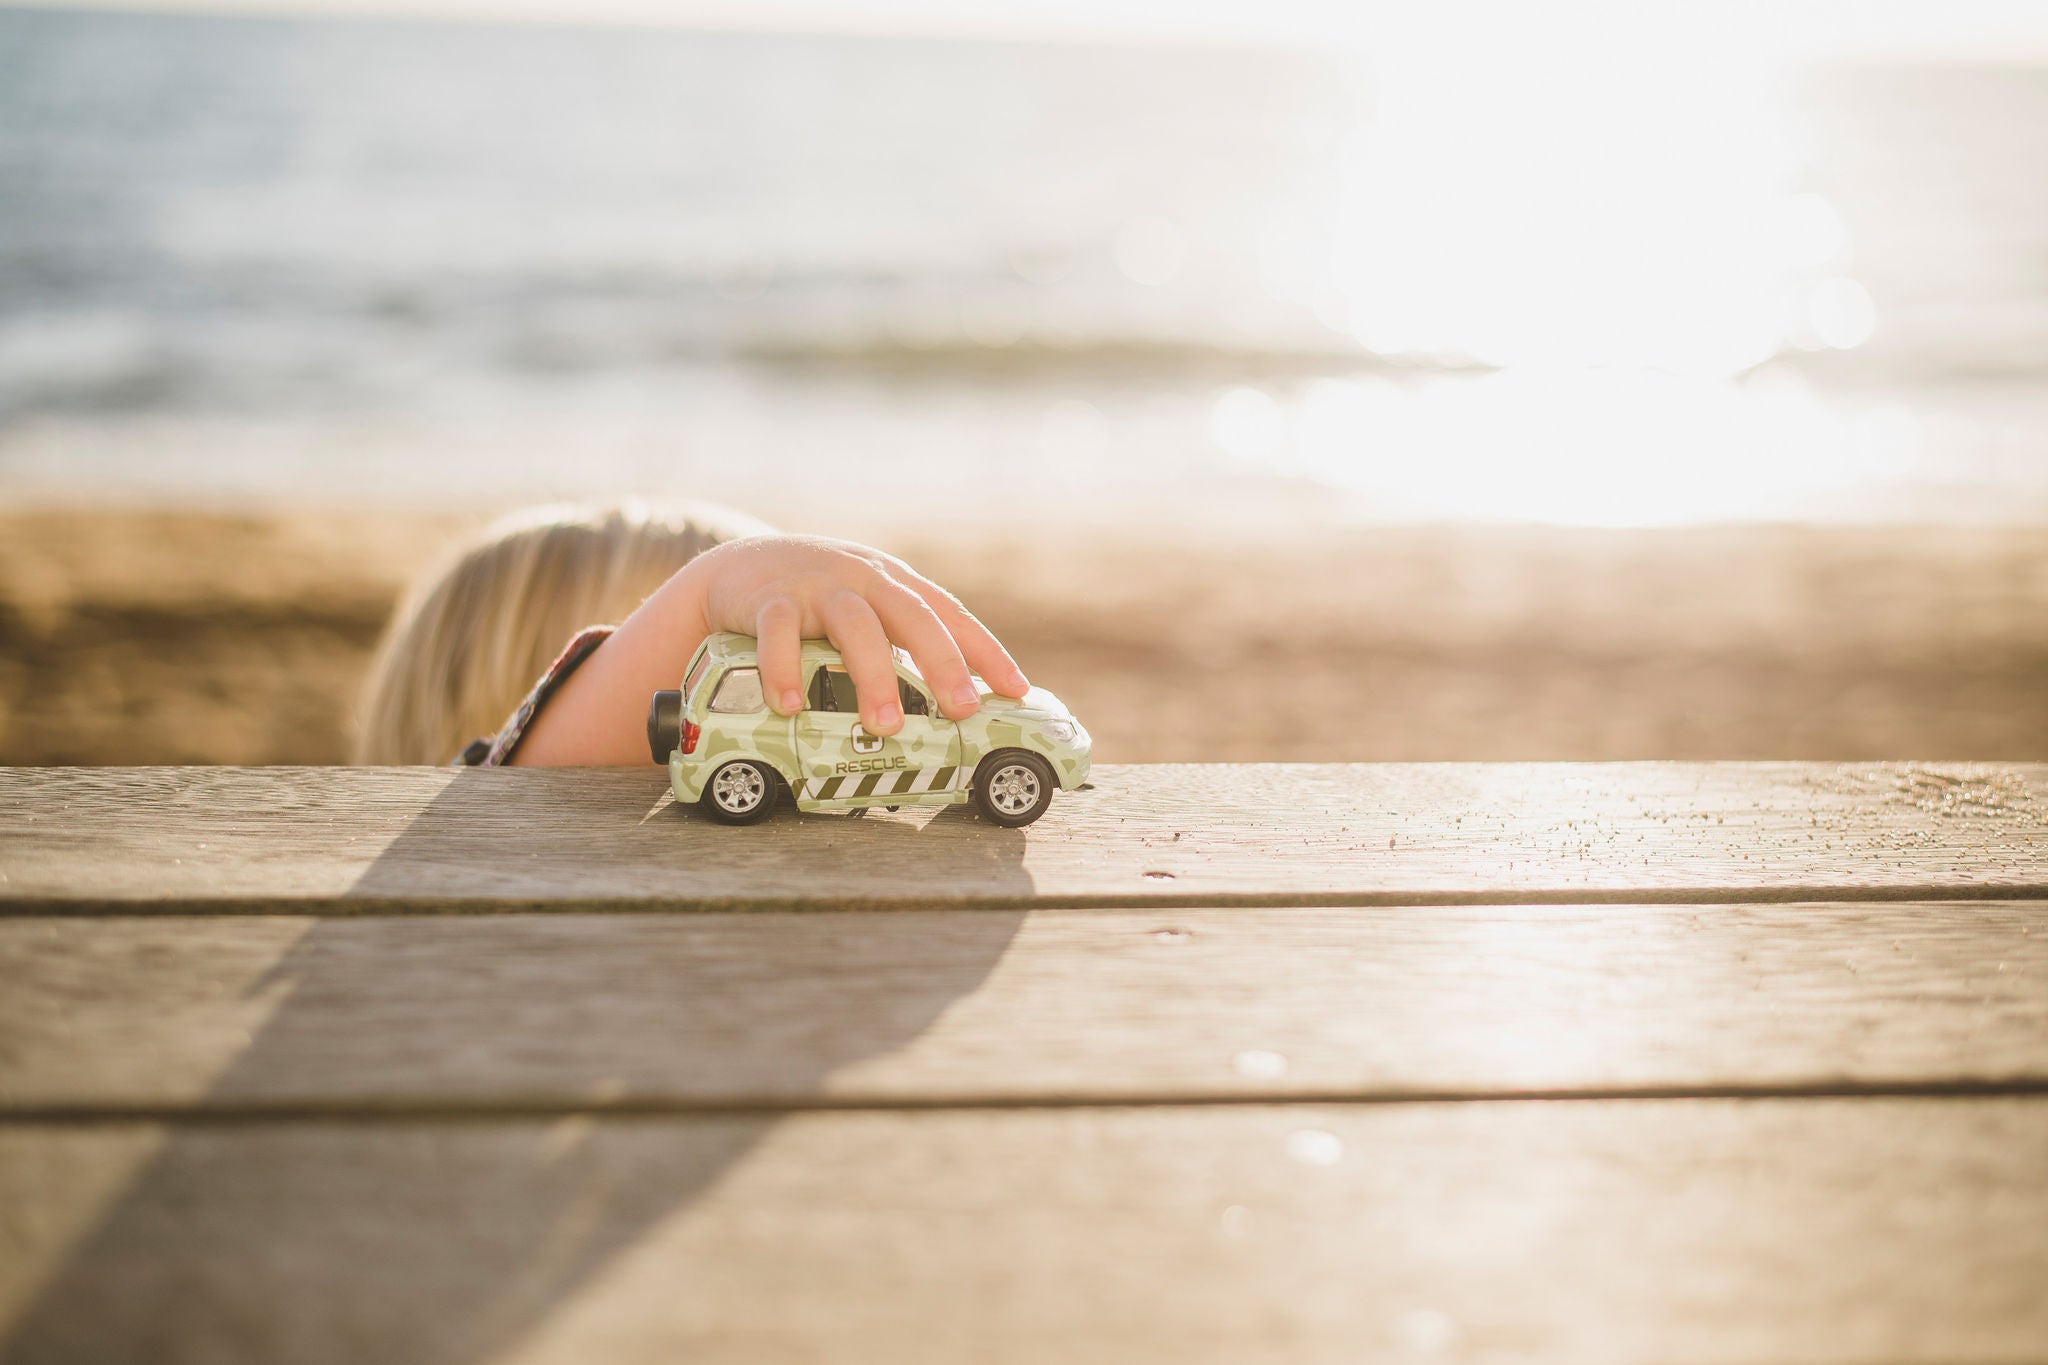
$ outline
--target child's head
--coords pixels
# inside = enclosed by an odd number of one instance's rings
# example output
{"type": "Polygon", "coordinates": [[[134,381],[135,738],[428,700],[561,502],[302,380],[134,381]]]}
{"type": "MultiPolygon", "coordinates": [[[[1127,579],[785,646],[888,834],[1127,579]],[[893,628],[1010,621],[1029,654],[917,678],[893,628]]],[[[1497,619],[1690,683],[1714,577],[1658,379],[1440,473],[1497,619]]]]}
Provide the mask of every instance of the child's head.
{"type": "Polygon", "coordinates": [[[495,732],[577,629],[620,621],[688,560],[720,542],[768,530],[750,518],[718,508],[667,509],[628,504],[614,507],[537,509],[504,519],[409,591],[386,630],[363,694],[354,758],[361,764],[445,763],[473,738],[495,732]]]}

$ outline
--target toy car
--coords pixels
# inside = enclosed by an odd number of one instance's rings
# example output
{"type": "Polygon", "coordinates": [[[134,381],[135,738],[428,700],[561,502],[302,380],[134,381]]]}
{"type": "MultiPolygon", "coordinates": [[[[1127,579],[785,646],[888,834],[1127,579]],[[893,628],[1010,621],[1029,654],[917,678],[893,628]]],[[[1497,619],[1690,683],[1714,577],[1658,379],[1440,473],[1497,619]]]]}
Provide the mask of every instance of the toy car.
{"type": "Polygon", "coordinates": [[[675,797],[728,824],[750,824],[768,817],[785,788],[803,811],[854,809],[878,805],[975,803],[981,814],[999,826],[1026,826],[1045,812],[1056,788],[1073,789],[1087,779],[1092,739],[1055,695],[1035,687],[1020,701],[981,690],[980,709],[958,723],[943,717],[909,658],[898,650],[896,664],[903,723],[897,735],[871,735],[860,723],[855,688],[839,654],[823,641],[805,641],[800,655],[805,706],[796,716],[779,716],[767,707],[761,686],[754,637],[718,632],[693,654],[682,689],[655,693],[647,722],[653,761],[667,763],[675,797]]]}

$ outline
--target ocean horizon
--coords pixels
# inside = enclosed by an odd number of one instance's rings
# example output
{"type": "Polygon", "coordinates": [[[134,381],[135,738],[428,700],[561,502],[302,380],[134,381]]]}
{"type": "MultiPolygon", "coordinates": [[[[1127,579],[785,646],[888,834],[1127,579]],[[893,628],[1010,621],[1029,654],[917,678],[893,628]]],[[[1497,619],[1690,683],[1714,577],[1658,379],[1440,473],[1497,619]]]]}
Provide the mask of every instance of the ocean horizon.
{"type": "Polygon", "coordinates": [[[1542,92],[1409,90],[1356,54],[1224,46],[1059,43],[0,10],[0,498],[21,501],[483,503],[562,497],[709,495],[769,508],[846,504],[862,515],[1133,517],[1169,495],[1227,514],[1265,499],[1368,519],[1660,525],[1722,521],[2035,522],[2048,519],[2048,77],[2039,66],[1827,65],[1757,80],[1645,81],[1559,112],[1542,92]]]}

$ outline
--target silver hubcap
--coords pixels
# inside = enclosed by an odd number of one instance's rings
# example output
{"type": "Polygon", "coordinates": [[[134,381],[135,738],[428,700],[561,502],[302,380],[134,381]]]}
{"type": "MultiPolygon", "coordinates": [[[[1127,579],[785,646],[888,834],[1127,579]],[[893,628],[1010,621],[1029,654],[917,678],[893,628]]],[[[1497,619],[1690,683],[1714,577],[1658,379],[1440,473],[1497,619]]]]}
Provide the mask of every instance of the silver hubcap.
{"type": "Polygon", "coordinates": [[[714,776],[712,784],[713,799],[724,810],[737,814],[750,811],[760,804],[766,793],[766,783],[759,771],[748,764],[734,764],[722,770],[714,776]]]}
{"type": "Polygon", "coordinates": [[[991,804],[1005,815],[1017,815],[1030,810],[1038,801],[1041,790],[1040,778],[1033,769],[1023,764],[1010,764],[997,769],[990,777],[988,795],[991,804]]]}

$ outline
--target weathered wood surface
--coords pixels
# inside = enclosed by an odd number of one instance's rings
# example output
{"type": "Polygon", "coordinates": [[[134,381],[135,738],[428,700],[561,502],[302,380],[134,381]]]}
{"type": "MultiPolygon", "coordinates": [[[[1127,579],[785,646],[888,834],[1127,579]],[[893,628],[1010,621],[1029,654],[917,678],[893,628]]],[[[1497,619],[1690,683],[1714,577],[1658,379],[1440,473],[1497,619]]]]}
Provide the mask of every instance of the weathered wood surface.
{"type": "Polygon", "coordinates": [[[2048,1322],[2048,766],[1642,765],[1106,768],[1029,831],[1000,831],[964,813],[791,817],[733,831],[672,808],[659,771],[101,770],[0,771],[0,1361],[498,1362],[1413,1359],[1815,1361],[2040,1360],[2048,1322]]]}
{"type": "Polygon", "coordinates": [[[2010,1088],[2048,1091],[2048,902],[1728,906],[1477,907],[602,916],[68,918],[0,920],[0,1110],[18,1113],[459,1111],[1209,1099],[2010,1088]]]}
{"type": "Polygon", "coordinates": [[[1062,796],[1029,831],[998,830],[961,809],[857,817],[786,814],[755,830],[731,830],[673,806],[659,770],[545,772],[419,769],[17,769],[0,772],[0,913],[142,909],[358,912],[515,907],[676,909],[1178,904],[1247,904],[1918,898],[2048,894],[2048,765],[1619,765],[1142,766],[1101,768],[1091,790],[1062,796]]]}
{"type": "Polygon", "coordinates": [[[2048,1336],[2048,1100],[1705,1101],[965,1111],[531,1121],[0,1126],[0,1281],[9,1365],[264,1361],[269,1365],[711,1361],[1344,1361],[1430,1357],[1572,1361],[2038,1361],[2048,1336]]]}

